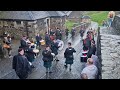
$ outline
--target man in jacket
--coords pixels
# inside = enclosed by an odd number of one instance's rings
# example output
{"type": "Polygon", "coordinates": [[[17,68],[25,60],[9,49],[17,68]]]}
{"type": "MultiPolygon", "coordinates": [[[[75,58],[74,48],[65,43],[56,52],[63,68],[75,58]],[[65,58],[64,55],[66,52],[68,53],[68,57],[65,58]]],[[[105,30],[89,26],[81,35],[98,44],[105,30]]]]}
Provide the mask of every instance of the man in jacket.
{"type": "Polygon", "coordinates": [[[16,73],[20,79],[26,79],[28,77],[29,71],[31,71],[30,65],[27,58],[26,58],[24,54],[24,50],[21,48],[19,48],[18,51],[18,55],[15,55],[13,58],[12,66],[16,73]]]}
{"type": "Polygon", "coordinates": [[[46,45],[50,45],[51,42],[49,34],[46,32],[45,35],[45,39],[46,45]]]}
{"type": "Polygon", "coordinates": [[[93,59],[89,58],[88,57],[87,66],[82,70],[81,74],[85,73],[87,75],[88,79],[96,79],[96,78],[98,74],[98,70],[96,66],[94,64],[93,59]]]}
{"type": "Polygon", "coordinates": [[[31,64],[31,67],[34,68],[36,67],[31,63],[35,60],[35,52],[34,52],[32,47],[31,46],[31,42],[28,42],[28,46],[29,46],[26,50],[26,56],[28,60],[31,64]]]}
{"type": "Polygon", "coordinates": [[[42,39],[42,38],[39,34],[39,32],[36,36],[36,39],[37,45],[39,48],[40,50],[40,44],[41,46],[40,42],[42,39]]]}
{"type": "Polygon", "coordinates": [[[68,43],[68,48],[66,50],[65,49],[64,56],[66,59],[65,63],[66,63],[65,67],[67,68],[67,65],[70,64],[70,66],[69,70],[71,71],[71,66],[73,63],[74,58],[73,53],[75,53],[76,52],[74,48],[71,47],[71,42],[68,43]]]}
{"type": "Polygon", "coordinates": [[[57,40],[53,40],[53,42],[51,42],[51,49],[53,54],[54,52],[56,59],[54,60],[59,61],[57,57],[58,53],[58,49],[59,47],[57,42],[55,41],[57,40]]]}
{"type": "Polygon", "coordinates": [[[46,46],[45,51],[44,49],[42,53],[43,57],[44,58],[42,58],[44,62],[44,66],[46,69],[46,73],[51,73],[51,69],[53,58],[52,53],[51,55],[50,47],[48,46],[46,46]]]}
{"type": "Polygon", "coordinates": [[[26,36],[23,36],[21,40],[20,41],[21,46],[20,47],[24,49],[24,52],[28,46],[26,39],[27,39],[26,36]]]}

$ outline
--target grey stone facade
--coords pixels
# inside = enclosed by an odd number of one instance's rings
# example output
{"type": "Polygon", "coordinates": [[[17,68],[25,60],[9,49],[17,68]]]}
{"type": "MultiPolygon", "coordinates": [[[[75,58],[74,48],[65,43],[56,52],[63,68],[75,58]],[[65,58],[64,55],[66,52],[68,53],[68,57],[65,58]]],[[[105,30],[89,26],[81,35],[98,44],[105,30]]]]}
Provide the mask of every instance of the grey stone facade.
{"type": "MultiPolygon", "coordinates": [[[[28,27],[28,29],[29,37],[33,37],[34,36],[38,33],[40,33],[43,37],[45,33],[46,32],[51,28],[55,30],[56,26],[57,27],[63,30],[66,29],[64,27],[65,21],[65,17],[61,17],[60,19],[60,17],[56,18],[52,17],[54,18],[47,18],[39,19],[35,21],[29,22],[28,23],[30,27],[28,27]],[[47,23],[46,19],[47,19],[51,20],[47,23]]],[[[2,36],[3,32],[7,32],[11,34],[11,36],[15,37],[15,39],[19,39],[22,35],[26,35],[27,31],[26,30],[25,22],[24,21],[20,21],[23,22],[22,28],[21,25],[15,25],[15,27],[11,27],[11,24],[6,25],[8,26],[7,27],[1,26],[0,31],[0,36],[2,36]]],[[[11,21],[13,23],[16,21],[11,21]]],[[[9,21],[5,21],[8,22],[9,23],[9,21]]]]}
{"type": "MultiPolygon", "coordinates": [[[[114,35],[106,33],[104,33],[108,30],[106,28],[102,28],[100,31],[101,39],[101,51],[102,67],[102,79],[120,79],[120,36],[118,35],[114,35]]],[[[114,30],[113,28],[112,30],[114,30]]]]}

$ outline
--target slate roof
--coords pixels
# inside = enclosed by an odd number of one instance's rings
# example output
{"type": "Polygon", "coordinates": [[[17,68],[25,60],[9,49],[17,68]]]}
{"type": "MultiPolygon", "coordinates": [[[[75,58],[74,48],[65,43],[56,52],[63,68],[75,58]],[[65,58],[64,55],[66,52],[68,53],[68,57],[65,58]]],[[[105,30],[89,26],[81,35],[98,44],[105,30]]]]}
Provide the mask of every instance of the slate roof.
{"type": "Polygon", "coordinates": [[[69,16],[72,12],[73,11],[62,11],[65,15],[69,16]]]}
{"type": "Polygon", "coordinates": [[[60,11],[4,11],[0,12],[0,19],[6,20],[4,19],[9,20],[30,20],[31,21],[44,18],[49,17],[61,17],[66,15],[62,12],[60,11]]]}
{"type": "Polygon", "coordinates": [[[92,17],[88,16],[83,16],[82,18],[86,19],[90,19],[92,17]]]}

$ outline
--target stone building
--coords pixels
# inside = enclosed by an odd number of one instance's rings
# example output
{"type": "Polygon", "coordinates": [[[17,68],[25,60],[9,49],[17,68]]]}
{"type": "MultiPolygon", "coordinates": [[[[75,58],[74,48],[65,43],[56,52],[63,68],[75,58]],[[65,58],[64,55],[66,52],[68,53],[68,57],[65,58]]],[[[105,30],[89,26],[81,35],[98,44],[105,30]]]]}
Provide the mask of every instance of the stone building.
{"type": "Polygon", "coordinates": [[[81,18],[81,22],[86,23],[91,23],[91,19],[90,16],[84,16],[81,18]]]}
{"type": "Polygon", "coordinates": [[[3,11],[1,12],[0,13],[0,36],[4,33],[2,32],[7,32],[11,34],[14,37],[19,39],[22,35],[29,35],[27,36],[32,37],[36,35],[36,33],[40,33],[43,36],[46,31],[49,32],[50,28],[55,29],[57,27],[61,28],[59,29],[64,29],[65,18],[65,14],[63,12],[59,11],[3,11]]]}
{"type": "Polygon", "coordinates": [[[81,16],[83,16],[84,11],[61,11],[66,14],[68,20],[78,23],[80,23],[81,20],[80,19],[81,16]]]}

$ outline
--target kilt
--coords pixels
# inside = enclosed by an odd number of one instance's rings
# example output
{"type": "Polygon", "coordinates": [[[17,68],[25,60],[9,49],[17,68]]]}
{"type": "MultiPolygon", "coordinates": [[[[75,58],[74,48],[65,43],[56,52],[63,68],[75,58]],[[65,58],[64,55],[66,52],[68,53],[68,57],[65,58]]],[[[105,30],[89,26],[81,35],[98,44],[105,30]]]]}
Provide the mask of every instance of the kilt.
{"type": "Polygon", "coordinates": [[[68,64],[73,64],[73,59],[66,58],[66,59],[65,63],[68,64]]]}

